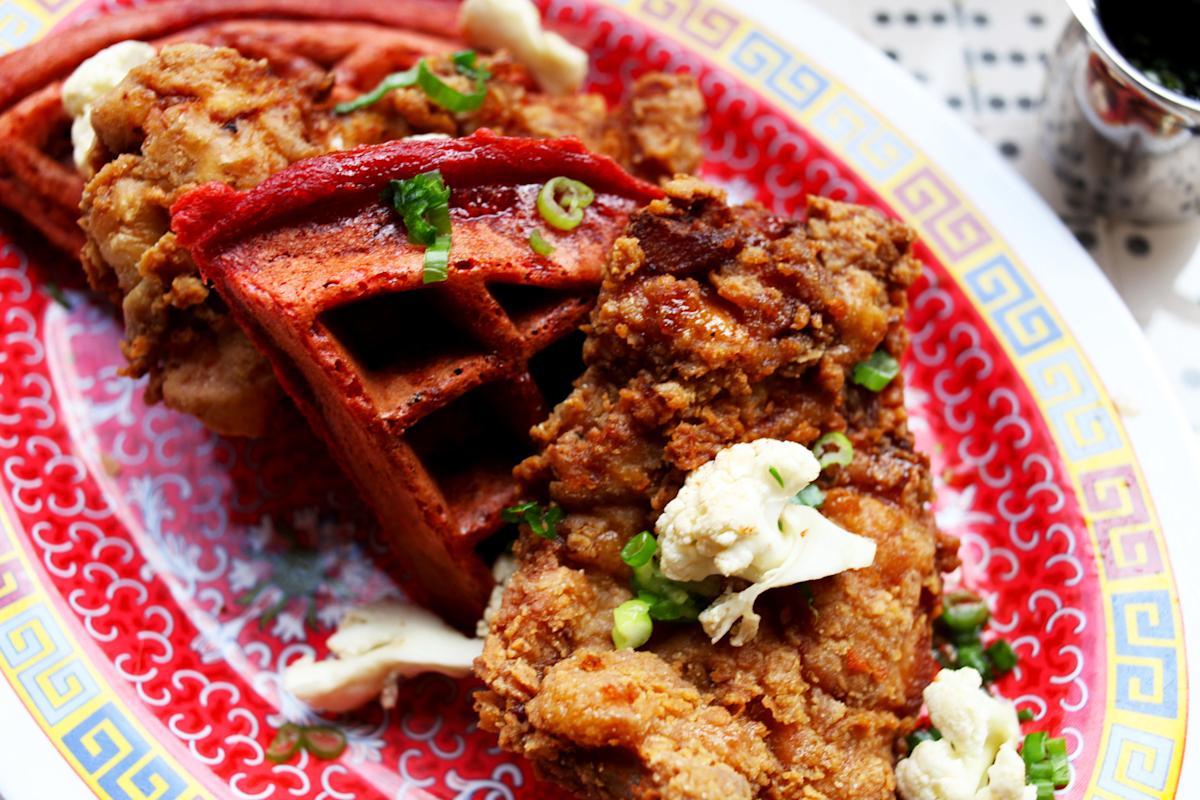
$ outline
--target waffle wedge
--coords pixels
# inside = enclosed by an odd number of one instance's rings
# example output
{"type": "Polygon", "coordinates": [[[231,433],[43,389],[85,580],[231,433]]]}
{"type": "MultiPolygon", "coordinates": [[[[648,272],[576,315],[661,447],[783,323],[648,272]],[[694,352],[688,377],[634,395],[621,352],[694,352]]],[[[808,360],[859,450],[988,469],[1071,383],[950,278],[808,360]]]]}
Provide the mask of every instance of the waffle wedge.
{"type": "Polygon", "coordinates": [[[187,193],[172,209],[175,232],[260,350],[268,355],[279,381],[325,440],[379,517],[387,537],[431,606],[464,627],[475,624],[491,591],[492,577],[477,549],[501,524],[501,510],[519,499],[511,468],[531,451],[527,433],[565,393],[578,370],[579,339],[570,337],[591,308],[606,253],[634,210],[660,191],[626,174],[612,160],[591,154],[577,141],[507,138],[480,131],[466,138],[389,143],[312,159],[287,168],[246,193],[216,183],[187,193]],[[399,217],[379,196],[389,180],[409,177],[438,168],[451,191],[452,241],[447,280],[423,284],[423,248],[409,243],[399,217]],[[579,227],[567,234],[551,233],[535,206],[541,184],[559,175],[586,182],[597,195],[579,227]],[[548,257],[533,252],[528,237],[541,228],[555,248],[548,257]]]}

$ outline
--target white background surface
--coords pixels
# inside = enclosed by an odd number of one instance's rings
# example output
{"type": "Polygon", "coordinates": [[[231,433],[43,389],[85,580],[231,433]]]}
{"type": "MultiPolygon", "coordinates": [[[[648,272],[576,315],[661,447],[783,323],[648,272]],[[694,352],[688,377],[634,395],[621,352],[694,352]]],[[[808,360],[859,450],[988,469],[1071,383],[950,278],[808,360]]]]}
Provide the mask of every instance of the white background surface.
{"type": "Polygon", "coordinates": [[[873,44],[913,76],[935,98],[971,125],[1052,205],[1107,275],[1146,333],[1200,441],[1200,227],[1200,221],[1161,226],[1141,226],[1083,216],[1066,205],[1037,141],[1036,124],[1045,73],[1070,14],[1064,0],[809,0],[814,5],[873,44]]]}
{"type": "MultiPolygon", "coordinates": [[[[1029,37],[1050,46],[1066,16],[1064,8],[1052,19],[1048,12],[1059,5],[1048,0],[986,3],[909,2],[900,14],[913,13],[918,28],[940,8],[947,31],[929,34],[908,46],[926,65],[943,64],[947,81],[972,99],[953,112],[931,74],[910,77],[888,60],[905,62],[882,53],[886,46],[866,46],[847,28],[858,27],[885,8],[894,18],[893,2],[814,0],[813,6],[828,5],[847,26],[839,26],[797,4],[781,4],[767,0],[742,0],[749,12],[779,31],[795,31],[798,45],[899,127],[965,191],[1032,272],[1086,352],[1110,395],[1121,404],[1122,418],[1143,469],[1167,539],[1183,610],[1189,665],[1200,665],[1200,583],[1189,573],[1200,560],[1200,525],[1194,507],[1200,488],[1200,461],[1182,404],[1138,328],[1139,323],[1153,326],[1154,312],[1177,308],[1173,300],[1149,290],[1153,286],[1172,286],[1176,279],[1152,278],[1157,272],[1183,274],[1200,225],[1155,230],[1102,221],[1070,221],[1073,231],[1090,230],[1097,239],[1091,250],[1102,260],[1114,284],[1106,281],[1089,255],[1030,187],[1045,183],[1045,169],[1032,153],[1025,162],[1006,156],[987,137],[1014,142],[1025,152],[1032,149],[1034,101],[1024,117],[1004,118],[988,98],[1009,96],[970,66],[968,49],[985,45],[969,27],[979,14],[995,25],[995,15],[1043,32],[1029,37]],[[1133,253],[1117,253],[1112,245],[1138,234],[1151,244],[1144,263],[1133,253]],[[1126,298],[1143,299],[1137,322],[1112,287],[1124,284],[1126,298]],[[1030,25],[1029,14],[1047,14],[1041,25],[1030,25]],[[974,134],[966,123],[983,129],[984,137],[974,134]]],[[[1200,799],[1200,755],[1185,758],[1177,798],[1200,799]]],[[[1200,716],[1191,692],[1189,698],[1188,740],[1194,750],[1200,743],[1200,716]]],[[[1040,73],[1024,75],[1026,92],[1040,92],[1040,73]]],[[[1200,329],[1179,313],[1172,323],[1192,333],[1200,329]]],[[[1200,347],[1190,354],[1200,359],[1200,347]]]]}

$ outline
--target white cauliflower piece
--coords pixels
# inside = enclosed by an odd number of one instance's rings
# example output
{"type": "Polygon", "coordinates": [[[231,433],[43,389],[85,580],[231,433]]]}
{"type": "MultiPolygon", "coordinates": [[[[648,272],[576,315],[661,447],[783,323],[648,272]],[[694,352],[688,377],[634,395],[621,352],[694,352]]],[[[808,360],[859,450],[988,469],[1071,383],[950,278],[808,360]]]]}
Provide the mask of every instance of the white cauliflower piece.
{"type": "Polygon", "coordinates": [[[437,672],[453,677],[463,677],[470,673],[474,659],[482,653],[482,640],[468,637],[451,628],[430,612],[409,604],[386,602],[350,609],[339,624],[338,630],[327,643],[335,657],[317,662],[307,655],[289,665],[284,672],[284,689],[315,709],[330,712],[342,712],[357,708],[382,695],[385,707],[394,697],[396,680],[428,672],[437,672]]]}
{"type": "Polygon", "coordinates": [[[71,130],[74,163],[81,172],[87,168],[88,156],[97,138],[91,122],[92,107],[99,99],[116,88],[131,70],[155,57],[157,50],[151,45],[141,41],[126,40],[107,47],[81,63],[63,83],[61,93],[64,110],[73,118],[71,130]]]}
{"type": "Polygon", "coordinates": [[[474,46],[490,50],[507,49],[516,60],[530,70],[539,84],[547,93],[561,95],[578,91],[587,76],[588,59],[585,51],[571,44],[557,34],[543,30],[539,14],[531,0],[465,0],[460,9],[459,24],[465,38],[474,46]]]}
{"type": "Polygon", "coordinates": [[[843,530],[813,508],[792,502],[795,495],[819,475],[821,468],[814,455],[803,445],[768,438],[726,447],[714,459],[692,472],[675,498],[665,508],[656,525],[660,552],[660,567],[665,577],[681,581],[697,581],[711,575],[743,578],[753,584],[741,592],[726,592],[699,616],[705,631],[715,643],[740,621],[731,642],[738,647],[756,635],[760,617],[752,610],[755,599],[767,589],[800,583],[872,564],[876,548],[874,541],[843,530]]]}
{"type": "Polygon", "coordinates": [[[1024,762],[1016,751],[1020,730],[1016,710],[1010,702],[993,696],[983,689],[979,673],[969,667],[957,670],[942,670],[923,693],[933,726],[941,732],[941,740],[922,742],[896,766],[897,787],[903,800],[1036,800],[1036,788],[1025,784],[1024,762]]]}

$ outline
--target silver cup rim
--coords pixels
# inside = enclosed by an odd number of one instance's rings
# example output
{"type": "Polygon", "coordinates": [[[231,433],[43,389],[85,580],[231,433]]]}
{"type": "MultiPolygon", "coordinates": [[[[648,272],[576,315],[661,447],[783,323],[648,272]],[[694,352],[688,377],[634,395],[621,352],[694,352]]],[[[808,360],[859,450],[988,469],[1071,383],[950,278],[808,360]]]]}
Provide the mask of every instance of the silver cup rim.
{"type": "Polygon", "coordinates": [[[1100,19],[1097,0],[1068,0],[1067,5],[1094,45],[1095,49],[1108,64],[1117,70],[1126,78],[1174,112],[1200,121],[1200,100],[1166,88],[1147,77],[1121,54],[1107,36],[1100,19]]]}

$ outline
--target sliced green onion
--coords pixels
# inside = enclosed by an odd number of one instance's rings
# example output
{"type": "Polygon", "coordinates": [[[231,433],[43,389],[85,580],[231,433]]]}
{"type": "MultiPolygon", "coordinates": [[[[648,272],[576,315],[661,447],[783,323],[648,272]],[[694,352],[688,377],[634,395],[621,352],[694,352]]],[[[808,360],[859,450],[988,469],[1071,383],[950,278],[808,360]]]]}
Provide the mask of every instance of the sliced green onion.
{"type": "Polygon", "coordinates": [[[1046,750],[1052,770],[1052,781],[1056,788],[1064,788],[1070,783],[1070,774],[1069,759],[1067,753],[1066,739],[1057,737],[1048,739],[1046,743],[1046,750]]]}
{"type": "Polygon", "coordinates": [[[1028,722],[1034,720],[1034,713],[1031,709],[1023,708],[1018,710],[1018,720],[1021,722],[1028,722]]]}
{"type": "Polygon", "coordinates": [[[1054,800],[1055,796],[1055,789],[1053,783],[1048,781],[1033,781],[1032,784],[1036,789],[1036,800],[1054,800]]]}
{"type": "Polygon", "coordinates": [[[878,392],[882,390],[899,374],[900,368],[898,361],[884,350],[877,350],[869,357],[855,366],[852,375],[853,381],[873,392],[878,392]]]}
{"type": "Polygon", "coordinates": [[[781,488],[784,487],[785,483],[783,478],[777,467],[771,466],[767,469],[770,474],[777,482],[781,488]]]}
{"type": "Polygon", "coordinates": [[[1011,645],[1005,639],[1000,639],[988,646],[985,652],[995,674],[1001,676],[1009,673],[1016,667],[1018,660],[1017,656],[1011,645]]]}
{"type": "Polygon", "coordinates": [[[452,53],[451,60],[458,73],[474,80],[487,80],[492,77],[492,73],[484,67],[477,66],[477,53],[472,50],[463,50],[452,53]]]}
{"type": "Polygon", "coordinates": [[[434,243],[426,248],[424,255],[422,281],[425,284],[440,282],[447,280],[448,276],[448,267],[451,238],[449,234],[437,236],[434,243]]]}
{"type": "Polygon", "coordinates": [[[1053,786],[1053,772],[1051,764],[1048,760],[1044,760],[1031,764],[1027,765],[1027,780],[1035,785],[1044,782],[1049,783],[1053,786]]]}
{"type": "Polygon", "coordinates": [[[334,114],[343,115],[374,104],[394,89],[418,86],[432,102],[452,112],[462,112],[475,110],[483,104],[487,93],[487,80],[492,76],[489,71],[476,65],[476,54],[472,50],[456,52],[451,58],[457,72],[475,81],[474,91],[467,93],[460,92],[440,79],[429,66],[427,60],[423,58],[410,69],[388,75],[372,90],[350,101],[335,105],[334,114]]]}
{"type": "Polygon", "coordinates": [[[818,438],[812,448],[812,452],[823,469],[831,465],[845,466],[851,463],[854,453],[853,445],[847,437],[841,432],[833,431],[825,434],[818,438]]]}
{"type": "Polygon", "coordinates": [[[819,508],[823,503],[825,499],[825,494],[816,484],[810,484],[798,492],[790,501],[795,504],[809,506],[815,508],[819,508]]]}
{"type": "Polygon", "coordinates": [[[343,753],[347,745],[345,734],[341,730],[328,726],[311,726],[303,729],[304,745],[311,754],[320,759],[328,760],[335,759],[343,753]]]}
{"type": "Polygon", "coordinates": [[[940,732],[935,728],[922,728],[914,731],[905,738],[908,745],[908,751],[910,755],[920,743],[927,741],[936,741],[942,738],[940,732]]]}
{"type": "Polygon", "coordinates": [[[303,739],[303,729],[298,725],[290,722],[283,725],[277,732],[265,751],[266,758],[276,763],[283,763],[291,759],[301,746],[303,739]]]}
{"type": "Polygon", "coordinates": [[[562,519],[563,511],[560,507],[554,506],[544,509],[536,502],[530,501],[502,509],[501,517],[503,521],[511,523],[525,523],[533,533],[544,539],[553,540],[558,536],[556,528],[557,523],[562,519]]]}
{"type": "Polygon", "coordinates": [[[976,670],[985,682],[991,680],[991,669],[981,645],[975,644],[971,644],[958,647],[956,659],[956,668],[971,668],[976,670]]]}
{"type": "Polygon", "coordinates": [[[455,113],[477,110],[484,102],[488,91],[486,81],[482,79],[476,79],[474,91],[467,93],[463,93],[446,83],[431,70],[424,58],[418,63],[416,82],[431,102],[455,113]]]}
{"type": "Polygon", "coordinates": [[[622,549],[621,556],[624,563],[633,568],[641,568],[650,562],[656,552],[657,546],[655,537],[647,531],[643,531],[630,539],[622,549]]]}
{"type": "Polygon", "coordinates": [[[534,501],[530,501],[504,508],[501,513],[502,520],[509,523],[517,523],[521,521],[529,510],[538,508],[538,503],[534,501]]]}
{"type": "Polygon", "coordinates": [[[620,604],[613,612],[612,640],[616,649],[636,649],[647,642],[653,630],[653,623],[650,614],[650,604],[640,599],[633,599],[620,604]]]}
{"type": "Polygon", "coordinates": [[[564,231],[571,231],[580,224],[583,218],[585,208],[593,202],[595,196],[593,190],[584,183],[562,176],[557,176],[546,182],[539,192],[537,199],[537,208],[541,216],[552,226],[564,231]]]}
{"type": "Polygon", "coordinates": [[[384,197],[403,219],[410,243],[426,246],[422,279],[425,284],[444,281],[448,278],[448,265],[451,242],[451,225],[449,213],[450,188],[446,186],[439,170],[433,170],[410,178],[390,181],[384,197]]]}
{"type": "Polygon", "coordinates": [[[953,632],[965,632],[974,631],[985,624],[991,615],[986,604],[981,600],[976,602],[966,602],[957,604],[945,605],[940,619],[943,624],[953,632]]]}
{"type": "Polygon", "coordinates": [[[556,526],[563,516],[563,510],[559,507],[555,506],[548,509],[536,520],[527,520],[532,531],[541,538],[552,540],[557,539],[557,533],[556,526]]]}
{"type": "Polygon", "coordinates": [[[1027,775],[1032,778],[1030,767],[1046,760],[1046,741],[1048,737],[1046,733],[1040,731],[1026,735],[1022,748],[1021,753],[1027,769],[1027,775]]]}
{"type": "Polygon", "coordinates": [[[544,256],[548,256],[552,254],[555,248],[548,242],[545,239],[540,229],[536,229],[530,234],[529,241],[530,247],[538,254],[544,256]]]}
{"type": "Polygon", "coordinates": [[[333,110],[336,115],[344,115],[368,106],[372,105],[380,100],[387,94],[396,89],[409,87],[416,84],[418,69],[424,62],[423,58],[418,64],[407,70],[387,75],[374,89],[352,100],[335,105],[333,110]]]}

